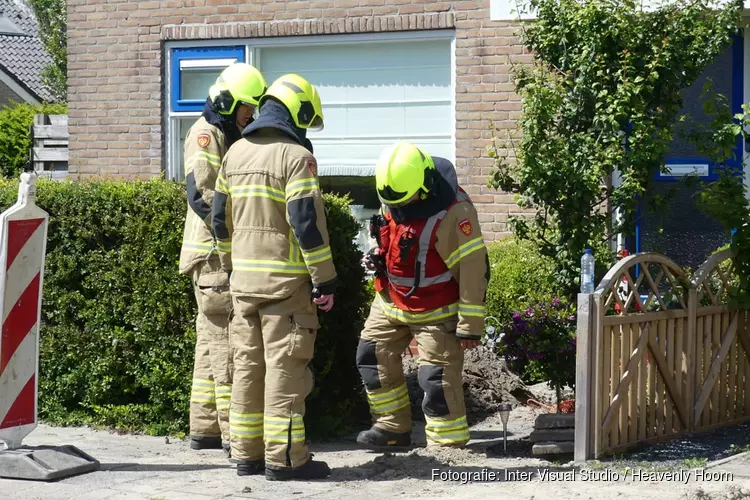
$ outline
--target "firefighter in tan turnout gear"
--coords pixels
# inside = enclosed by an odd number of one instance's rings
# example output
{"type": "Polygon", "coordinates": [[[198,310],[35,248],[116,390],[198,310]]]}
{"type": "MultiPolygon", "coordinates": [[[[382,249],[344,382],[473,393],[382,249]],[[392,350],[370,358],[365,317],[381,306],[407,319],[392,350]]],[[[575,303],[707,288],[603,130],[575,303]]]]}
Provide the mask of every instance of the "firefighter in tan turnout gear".
{"type": "Polygon", "coordinates": [[[265,472],[266,480],[308,479],[323,478],[331,473],[326,463],[311,460],[307,445],[304,422],[305,399],[313,387],[312,371],[309,367],[319,326],[316,304],[325,312],[333,306],[337,275],[333,263],[316,164],[306,132],[324,126],[321,102],[315,87],[299,76],[291,74],[276,79],[261,100],[259,118],[244,130],[242,139],[231,147],[224,159],[218,179],[213,211],[213,229],[219,241],[222,266],[230,275],[234,314],[230,327],[231,346],[234,352],[234,371],[230,415],[232,456],[237,462],[238,476],[265,472]]]}
{"type": "Polygon", "coordinates": [[[266,83],[261,73],[251,65],[237,62],[223,71],[211,88],[201,116],[190,129],[185,140],[184,154],[188,199],[188,207],[179,267],[181,273],[191,276],[198,307],[196,323],[197,337],[190,404],[190,423],[191,449],[224,449],[229,453],[229,409],[231,389],[231,363],[228,336],[229,317],[232,307],[226,273],[221,268],[211,228],[211,207],[214,197],[215,183],[222,160],[227,150],[240,136],[242,129],[251,121],[260,98],[266,88],[266,83]]]}
{"type": "Polygon", "coordinates": [[[412,425],[410,403],[402,367],[402,355],[412,338],[416,338],[419,354],[418,382],[424,393],[422,408],[425,414],[427,445],[464,446],[469,439],[462,380],[463,349],[478,347],[484,326],[486,290],[489,279],[489,262],[475,207],[467,195],[458,185],[454,166],[446,159],[431,156],[410,143],[400,142],[386,149],[376,165],[376,187],[383,209],[382,214],[373,218],[371,229],[379,245],[365,256],[366,265],[376,272],[375,285],[377,293],[361,335],[356,355],[357,364],[364,382],[374,426],[358,435],[357,443],[371,449],[383,450],[410,446],[412,425]]]}

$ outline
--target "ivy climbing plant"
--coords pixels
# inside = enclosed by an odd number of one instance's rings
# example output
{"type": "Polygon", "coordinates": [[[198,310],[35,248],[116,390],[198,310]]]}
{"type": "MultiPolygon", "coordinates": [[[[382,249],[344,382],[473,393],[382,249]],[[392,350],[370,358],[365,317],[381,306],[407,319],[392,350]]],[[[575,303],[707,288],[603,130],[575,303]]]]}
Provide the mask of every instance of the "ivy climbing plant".
{"type": "MultiPolygon", "coordinates": [[[[495,134],[487,152],[496,162],[489,183],[494,188],[517,194],[518,203],[530,216],[510,218],[511,226],[517,237],[534,241],[543,254],[554,259],[558,284],[562,293],[572,300],[579,289],[580,257],[586,247],[602,249],[596,259],[610,265],[607,242],[616,234],[634,234],[638,205],[657,171],[666,171],[664,160],[681,114],[682,90],[690,86],[706,67],[729,46],[740,25],[742,2],[675,0],[657,9],[645,10],[640,0],[530,0],[537,18],[523,26],[523,42],[533,57],[533,64],[513,66],[513,78],[523,106],[517,134],[495,134]]],[[[659,209],[659,199],[649,196],[650,209],[659,209]]]]}

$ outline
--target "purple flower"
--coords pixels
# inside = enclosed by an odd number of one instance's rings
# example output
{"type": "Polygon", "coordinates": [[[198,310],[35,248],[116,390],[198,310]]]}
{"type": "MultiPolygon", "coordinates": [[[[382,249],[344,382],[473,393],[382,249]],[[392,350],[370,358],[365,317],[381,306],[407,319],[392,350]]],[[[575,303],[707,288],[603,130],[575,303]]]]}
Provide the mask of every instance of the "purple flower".
{"type": "Polygon", "coordinates": [[[552,299],[551,305],[554,307],[558,307],[561,303],[561,301],[556,297],[552,299]]]}
{"type": "Polygon", "coordinates": [[[513,321],[516,322],[521,321],[522,319],[522,315],[519,313],[517,312],[513,314],[513,321]]]}
{"type": "Polygon", "coordinates": [[[527,317],[533,317],[534,315],[534,310],[532,308],[528,308],[525,312],[527,317]]]}

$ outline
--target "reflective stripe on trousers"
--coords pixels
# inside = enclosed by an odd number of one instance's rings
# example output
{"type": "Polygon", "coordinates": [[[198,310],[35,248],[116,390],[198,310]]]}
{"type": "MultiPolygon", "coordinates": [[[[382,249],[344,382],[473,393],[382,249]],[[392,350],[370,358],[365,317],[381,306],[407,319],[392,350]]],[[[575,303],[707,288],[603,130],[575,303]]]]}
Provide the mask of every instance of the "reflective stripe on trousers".
{"type": "Polygon", "coordinates": [[[214,382],[212,380],[202,379],[193,379],[192,383],[191,398],[191,403],[206,404],[214,404],[216,401],[216,391],[214,382]]]}
{"type": "Polygon", "coordinates": [[[389,414],[410,405],[409,395],[406,384],[405,384],[383,393],[373,394],[369,391],[367,391],[368,402],[373,413],[378,414],[389,414]]]}
{"type": "Polygon", "coordinates": [[[305,443],[305,430],[303,418],[299,415],[295,415],[291,418],[270,417],[264,417],[263,424],[264,441],[268,443],[280,443],[285,444],[289,442],[296,443],[305,443]],[[290,423],[291,425],[291,440],[290,437],[290,423]]]}
{"type": "Polygon", "coordinates": [[[232,411],[231,410],[229,415],[230,427],[230,432],[231,436],[241,439],[254,439],[263,437],[263,413],[248,413],[244,414],[232,411]]]}
{"type": "Polygon", "coordinates": [[[426,436],[429,441],[438,444],[462,444],[468,441],[470,437],[468,424],[465,415],[452,420],[440,420],[429,417],[425,415],[426,424],[425,429],[426,436]]]}

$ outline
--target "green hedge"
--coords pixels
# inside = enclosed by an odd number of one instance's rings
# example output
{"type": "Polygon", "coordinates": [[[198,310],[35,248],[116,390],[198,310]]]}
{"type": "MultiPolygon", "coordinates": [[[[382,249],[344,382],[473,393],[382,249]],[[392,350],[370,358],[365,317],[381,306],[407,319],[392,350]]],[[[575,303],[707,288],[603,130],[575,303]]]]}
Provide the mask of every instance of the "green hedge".
{"type": "Polygon", "coordinates": [[[0,176],[10,178],[17,179],[18,176],[28,164],[31,145],[31,138],[30,129],[35,114],[67,115],[67,105],[63,103],[55,104],[44,104],[34,105],[27,103],[16,103],[12,102],[0,109],[0,176]]]}
{"type": "Polygon", "coordinates": [[[553,266],[551,260],[539,254],[532,243],[525,241],[518,241],[514,238],[508,237],[488,245],[491,270],[491,276],[487,292],[487,314],[504,323],[512,319],[513,312],[521,312],[539,302],[547,302],[552,299],[555,293],[555,285],[553,277],[553,266]]]}
{"type": "MultiPolygon", "coordinates": [[[[96,181],[83,183],[40,181],[38,185],[38,205],[50,214],[50,220],[43,297],[40,367],[39,417],[51,423],[100,425],[155,434],[187,432],[193,358],[195,301],[189,279],[177,273],[186,205],[185,185],[162,180],[143,182],[96,181]]],[[[359,394],[360,382],[354,355],[368,297],[364,285],[364,272],[359,263],[362,256],[353,241],[358,227],[348,210],[348,200],[325,194],[333,255],[341,280],[334,309],[328,313],[320,312],[322,327],[314,361],[316,389],[307,402],[311,435],[347,430],[340,427],[361,398],[359,394]]],[[[17,181],[1,181],[0,200],[3,211],[16,200],[17,181]]]]}

